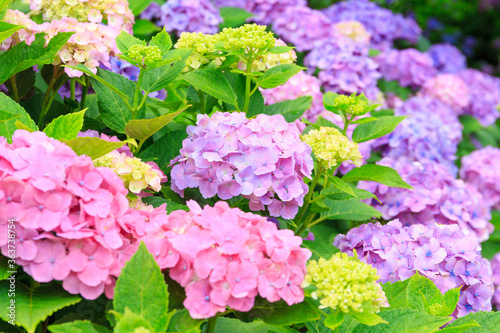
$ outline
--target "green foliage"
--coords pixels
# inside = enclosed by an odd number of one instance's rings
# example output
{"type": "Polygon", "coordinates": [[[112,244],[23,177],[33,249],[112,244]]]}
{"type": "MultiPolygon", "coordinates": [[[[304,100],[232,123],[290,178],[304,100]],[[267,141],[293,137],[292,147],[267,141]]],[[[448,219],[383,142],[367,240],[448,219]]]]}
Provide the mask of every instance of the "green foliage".
{"type": "Polygon", "coordinates": [[[58,140],[70,140],[76,138],[83,125],[83,121],[86,110],[81,111],[61,116],[55,119],[45,127],[44,132],[48,136],[58,140]]]}
{"type": "Polygon", "coordinates": [[[356,188],[352,188],[354,195],[351,195],[341,190],[336,187],[329,187],[322,190],[321,195],[333,200],[346,200],[353,199],[358,198],[356,199],[362,200],[372,198],[380,202],[378,198],[372,193],[368,191],[356,188]]]}
{"type": "MultiPolygon", "coordinates": [[[[153,257],[148,251],[145,244],[141,242],[138,250],[126,264],[121,273],[116,283],[114,299],[113,302],[114,310],[125,315],[118,323],[117,328],[120,324],[120,321],[127,317],[126,308],[130,309],[136,316],[142,316],[144,320],[151,324],[151,327],[157,332],[164,332],[168,326],[170,318],[172,314],[168,314],[168,294],[167,287],[160,269],[153,257]]],[[[127,319],[127,321],[137,322],[136,317],[128,315],[132,319],[127,319]]]]}
{"type": "Polygon", "coordinates": [[[164,29],[154,36],[149,43],[149,46],[157,46],[160,50],[162,54],[166,54],[170,49],[172,46],[172,41],[169,35],[164,28],[164,29]]]}
{"type": "Polygon", "coordinates": [[[311,260],[318,260],[319,258],[323,258],[327,260],[331,258],[333,254],[337,253],[340,251],[330,243],[305,240],[302,242],[302,246],[308,249],[312,252],[311,260]]]}
{"type": "Polygon", "coordinates": [[[397,187],[401,188],[412,189],[412,187],[403,180],[396,170],[385,166],[370,164],[366,164],[368,165],[363,165],[359,168],[355,168],[343,176],[342,179],[345,182],[355,182],[363,180],[370,181],[374,181],[385,185],[391,187],[397,187]]]}
{"type": "Polygon", "coordinates": [[[446,328],[451,330],[447,331],[444,332],[448,333],[454,333],[454,331],[451,331],[452,328],[457,328],[464,325],[471,325],[477,323],[480,327],[477,326],[471,327],[462,332],[469,333],[488,333],[497,332],[500,325],[500,312],[496,312],[482,312],[472,313],[465,316],[457,319],[448,325],[446,328]]]}
{"type": "Polygon", "coordinates": [[[155,161],[162,170],[166,168],[169,164],[172,159],[179,155],[179,151],[182,147],[182,141],[187,138],[187,134],[185,130],[177,130],[179,131],[168,132],[147,148],[140,152],[139,157],[144,160],[151,160],[155,161]]]}
{"type": "Polygon", "coordinates": [[[18,114],[12,113],[2,110],[0,110],[0,123],[5,122],[9,120],[18,118],[21,116],[18,114]]]}
{"type": "Polygon", "coordinates": [[[159,27],[149,20],[141,19],[136,19],[133,28],[133,34],[137,36],[137,35],[141,36],[150,35],[157,32],[161,31],[161,28],[159,27]]]}
{"type": "MultiPolygon", "coordinates": [[[[245,76],[234,73],[229,72],[225,71],[224,75],[228,80],[228,81],[233,88],[237,96],[238,105],[229,105],[228,108],[230,110],[234,110],[236,109],[243,110],[245,101],[246,91],[246,81],[245,76]]],[[[260,114],[264,112],[264,99],[261,92],[257,89],[250,97],[248,111],[247,116],[260,114]]]]}
{"type": "Polygon", "coordinates": [[[106,333],[110,332],[108,329],[102,326],[98,325],[86,320],[82,321],[74,321],[56,325],[50,325],[48,328],[49,331],[53,333],[65,333],[69,332],[74,333],[106,333]]]}
{"type": "Polygon", "coordinates": [[[324,320],[324,325],[329,328],[333,330],[334,330],[342,324],[344,320],[344,313],[340,311],[337,311],[327,316],[324,320]]]}
{"type": "Polygon", "coordinates": [[[148,93],[158,91],[162,89],[167,87],[167,85],[175,80],[181,73],[185,66],[185,63],[187,59],[192,52],[192,50],[179,49],[170,51],[174,55],[178,56],[179,60],[174,61],[172,65],[166,65],[161,67],[155,68],[144,73],[143,79],[141,83],[141,89],[148,93]]]}
{"type": "Polygon", "coordinates": [[[254,15],[248,12],[243,9],[235,7],[221,7],[219,10],[220,15],[224,21],[218,26],[222,29],[226,27],[237,27],[244,24],[247,19],[254,15]]]}
{"type": "Polygon", "coordinates": [[[167,199],[155,196],[148,196],[150,197],[146,197],[142,198],[142,201],[156,208],[164,204],[166,204],[166,208],[168,213],[170,213],[173,211],[178,210],[182,210],[189,211],[189,208],[185,205],[183,205],[179,204],[167,199]]]}
{"type": "Polygon", "coordinates": [[[283,65],[278,65],[271,68],[264,73],[264,75],[259,78],[258,83],[259,87],[266,88],[264,89],[274,88],[284,84],[292,77],[305,68],[298,66],[294,64],[281,64],[283,65]]]}
{"type": "Polygon", "coordinates": [[[394,130],[400,122],[404,120],[408,116],[382,116],[377,118],[377,120],[366,123],[361,124],[356,127],[353,132],[352,139],[354,142],[359,143],[364,142],[378,138],[388,134],[394,130]]]}
{"type": "Polygon", "coordinates": [[[381,213],[371,206],[359,201],[355,199],[350,200],[336,201],[338,200],[325,199],[324,203],[328,210],[320,213],[321,218],[324,220],[342,220],[363,221],[371,219],[373,217],[381,217],[381,213]]]}
{"type": "Polygon", "coordinates": [[[329,176],[329,178],[333,186],[334,186],[341,191],[353,197],[357,198],[357,196],[354,192],[352,187],[343,180],[341,178],[334,176],[329,176]]]}
{"type": "MultiPolygon", "coordinates": [[[[151,324],[142,316],[136,313],[131,311],[129,308],[125,308],[123,315],[119,315],[114,331],[114,333],[126,333],[135,332],[136,328],[137,329],[143,328],[142,329],[141,333],[154,333],[155,331],[151,324]]],[[[162,331],[156,331],[159,332],[164,332],[162,331]]]]}
{"type": "Polygon", "coordinates": [[[56,311],[65,307],[76,303],[82,300],[77,296],[71,295],[65,291],[57,284],[44,284],[35,288],[31,288],[16,280],[15,287],[15,297],[10,296],[10,281],[0,281],[0,287],[0,318],[6,321],[12,320],[8,317],[11,300],[15,300],[15,321],[16,325],[24,327],[29,333],[34,333],[38,324],[56,311]]]}
{"type": "Polygon", "coordinates": [[[119,51],[123,54],[127,54],[129,49],[134,45],[146,45],[146,43],[140,39],[137,38],[131,35],[124,31],[121,31],[119,35],[116,38],[116,44],[119,51]]]}
{"type": "Polygon", "coordinates": [[[18,101],[23,97],[28,94],[29,91],[34,87],[36,79],[36,74],[32,67],[22,71],[14,75],[11,79],[6,81],[5,84],[11,94],[12,98],[18,101]],[[12,82],[15,82],[15,87],[13,86],[12,82]]]}
{"type": "Polygon", "coordinates": [[[0,92],[0,106],[1,110],[18,116],[15,118],[13,118],[0,122],[0,136],[6,137],[10,143],[13,133],[17,130],[16,124],[16,120],[17,121],[23,124],[28,128],[32,130],[38,130],[38,128],[34,122],[25,110],[18,104],[3,93],[0,92]]]}
{"type": "MultiPolygon", "coordinates": [[[[305,111],[311,107],[312,97],[308,96],[303,96],[297,98],[293,100],[288,100],[270,105],[266,106],[263,113],[269,115],[280,114],[284,117],[287,122],[292,122],[300,118],[305,111]]],[[[256,115],[251,109],[250,109],[246,116],[250,117],[256,115]]]]}
{"type": "Polygon", "coordinates": [[[196,88],[221,100],[229,104],[236,105],[237,101],[236,95],[233,89],[225,77],[219,71],[215,70],[203,69],[205,70],[198,70],[187,73],[181,76],[183,79],[192,85],[196,88]]]}
{"type": "Polygon", "coordinates": [[[129,1],[129,7],[134,15],[134,16],[138,16],[141,12],[147,8],[152,1],[153,0],[133,0],[129,1]]]}
{"type": "Polygon", "coordinates": [[[73,139],[62,141],[75,151],[77,155],[86,155],[94,159],[98,158],[105,155],[110,152],[121,147],[127,143],[136,143],[132,139],[116,142],[110,142],[99,138],[93,137],[77,137],[73,139]]]}

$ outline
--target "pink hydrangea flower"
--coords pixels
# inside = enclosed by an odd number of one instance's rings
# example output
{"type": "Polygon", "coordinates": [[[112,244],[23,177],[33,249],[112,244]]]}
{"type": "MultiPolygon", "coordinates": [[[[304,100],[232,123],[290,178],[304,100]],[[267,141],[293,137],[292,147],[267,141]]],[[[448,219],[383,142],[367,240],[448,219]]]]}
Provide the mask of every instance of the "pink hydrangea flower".
{"type": "Polygon", "coordinates": [[[458,75],[452,74],[440,74],[426,81],[419,93],[420,95],[427,96],[438,99],[453,109],[457,115],[463,113],[464,109],[468,104],[470,99],[469,92],[467,85],[458,75]]]}

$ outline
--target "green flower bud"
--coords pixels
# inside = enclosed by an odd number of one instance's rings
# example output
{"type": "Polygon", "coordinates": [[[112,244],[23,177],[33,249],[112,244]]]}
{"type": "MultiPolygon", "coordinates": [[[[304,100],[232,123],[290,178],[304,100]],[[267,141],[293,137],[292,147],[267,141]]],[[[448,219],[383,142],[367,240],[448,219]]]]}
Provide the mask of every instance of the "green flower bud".
{"type": "Polygon", "coordinates": [[[147,46],[136,44],[129,48],[127,55],[128,56],[136,61],[141,64],[151,62],[160,61],[163,59],[162,57],[160,48],[157,46],[147,46]]]}

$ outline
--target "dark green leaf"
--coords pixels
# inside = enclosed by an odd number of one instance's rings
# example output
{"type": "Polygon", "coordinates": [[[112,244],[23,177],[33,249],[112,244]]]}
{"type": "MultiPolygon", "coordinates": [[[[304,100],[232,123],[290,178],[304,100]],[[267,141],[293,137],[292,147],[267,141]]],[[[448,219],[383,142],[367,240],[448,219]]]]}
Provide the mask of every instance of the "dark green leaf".
{"type": "Polygon", "coordinates": [[[150,146],[144,150],[140,152],[139,157],[144,160],[151,161],[151,160],[155,161],[162,170],[166,168],[169,164],[172,159],[179,155],[179,151],[182,147],[182,141],[187,138],[187,134],[185,130],[180,130],[172,132],[168,132],[158,140],[150,146]]]}
{"type": "Polygon", "coordinates": [[[344,181],[340,178],[335,176],[329,176],[329,178],[333,186],[353,197],[357,198],[357,197],[352,188],[344,181]]]}
{"type": "MultiPolygon", "coordinates": [[[[297,98],[293,100],[288,100],[270,105],[266,106],[263,113],[270,115],[279,114],[283,115],[287,122],[292,122],[300,118],[305,111],[311,107],[312,97],[308,96],[303,96],[297,98]]],[[[250,109],[246,116],[251,117],[255,115],[253,110],[250,109]]]]}
{"type": "Polygon", "coordinates": [[[67,332],[76,333],[107,333],[111,331],[102,326],[98,325],[86,320],[82,321],[76,321],[55,325],[50,325],[48,328],[49,331],[53,333],[69,333],[67,332]]]}
{"type": "Polygon", "coordinates": [[[141,13],[149,6],[152,1],[153,0],[132,0],[127,3],[129,3],[129,7],[134,15],[134,16],[138,16],[141,13]]]}
{"type": "Polygon", "coordinates": [[[166,204],[166,209],[168,213],[171,213],[172,211],[181,210],[189,211],[189,208],[187,206],[179,204],[167,199],[155,196],[150,196],[142,198],[142,201],[147,204],[151,205],[156,208],[164,204],[166,204]]]}
{"type": "Polygon", "coordinates": [[[340,251],[338,249],[331,244],[319,241],[314,241],[304,240],[302,244],[302,246],[312,251],[312,255],[311,259],[316,260],[320,259],[318,258],[323,258],[327,260],[331,258],[333,254],[337,253],[340,251]]]}
{"type": "Polygon", "coordinates": [[[141,86],[141,89],[148,93],[158,91],[164,88],[178,77],[184,68],[186,60],[193,51],[190,49],[179,49],[170,51],[171,52],[176,54],[179,56],[180,60],[175,61],[173,64],[160,67],[145,72],[141,86]]]}
{"type": "Polygon", "coordinates": [[[38,128],[25,110],[18,104],[10,98],[3,93],[0,92],[0,108],[4,111],[12,114],[20,116],[12,119],[0,122],[0,136],[6,137],[9,142],[11,142],[11,138],[13,134],[17,129],[16,125],[16,121],[21,123],[31,130],[35,131],[39,129],[38,128]]]}
{"type": "Polygon", "coordinates": [[[190,72],[183,75],[182,78],[196,88],[205,92],[215,97],[220,100],[229,104],[236,105],[237,101],[236,95],[233,89],[227,80],[222,73],[216,70],[206,70],[203,69],[190,72]]]}
{"type": "Polygon", "coordinates": [[[244,24],[247,19],[254,15],[248,12],[243,9],[235,7],[219,7],[220,15],[224,22],[219,25],[220,29],[227,27],[237,27],[244,24]]]}
{"type": "Polygon", "coordinates": [[[346,182],[355,182],[363,180],[368,181],[374,181],[385,185],[391,187],[396,187],[410,189],[414,189],[402,179],[399,175],[396,170],[385,166],[370,164],[367,165],[362,165],[361,167],[355,168],[342,177],[342,180],[346,182]]]}
{"type": "MultiPolygon", "coordinates": [[[[32,67],[22,71],[14,75],[14,79],[16,84],[17,94],[18,98],[20,99],[26,95],[34,86],[36,77],[35,72],[32,67]]],[[[11,93],[10,95],[14,97],[14,90],[10,80],[5,81],[5,85],[11,93]]]]}

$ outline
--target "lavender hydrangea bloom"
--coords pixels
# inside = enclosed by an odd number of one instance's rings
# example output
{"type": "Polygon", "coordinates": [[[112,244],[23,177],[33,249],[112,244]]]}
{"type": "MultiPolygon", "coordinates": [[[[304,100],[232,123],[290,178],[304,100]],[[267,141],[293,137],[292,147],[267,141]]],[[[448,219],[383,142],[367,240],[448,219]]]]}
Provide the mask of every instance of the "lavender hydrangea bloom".
{"type": "Polygon", "coordinates": [[[391,48],[395,39],[403,38],[413,42],[417,41],[422,31],[415,22],[409,18],[405,19],[399,14],[393,14],[390,10],[379,7],[377,4],[368,0],[350,0],[336,3],[324,10],[325,14],[335,23],[343,21],[360,21],[371,35],[371,47],[384,51],[391,48]]]}
{"type": "Polygon", "coordinates": [[[322,85],[326,91],[332,91],[336,93],[345,94],[359,93],[364,92],[369,99],[376,99],[379,92],[377,85],[377,81],[381,76],[378,70],[378,66],[376,62],[368,56],[368,48],[364,45],[354,42],[351,38],[340,36],[334,39],[324,40],[315,44],[315,46],[309,54],[305,57],[304,61],[305,65],[313,71],[317,68],[321,70],[318,77],[322,85]]]}
{"type": "Polygon", "coordinates": [[[372,182],[359,182],[358,187],[372,192],[379,198],[382,204],[370,199],[366,201],[379,210],[386,220],[398,218],[408,225],[422,223],[426,225],[443,224],[457,224],[462,228],[471,230],[481,241],[487,240],[493,229],[493,225],[489,222],[491,218],[491,212],[485,202],[482,194],[476,190],[474,186],[465,183],[461,180],[456,180],[445,166],[428,160],[412,161],[405,158],[394,159],[386,156],[376,164],[390,167],[396,170],[407,183],[411,185],[414,189],[389,188],[383,185],[372,182]]]}
{"type": "Polygon", "coordinates": [[[255,15],[250,19],[259,24],[267,25],[272,24],[278,17],[282,16],[284,11],[288,8],[293,7],[307,7],[307,0],[254,0],[250,1],[240,0],[215,0],[215,5],[220,8],[228,6],[242,8],[255,15]]]}
{"type": "Polygon", "coordinates": [[[296,215],[308,188],[303,181],[303,177],[310,177],[314,163],[311,154],[311,148],[300,140],[300,131],[294,123],[288,124],[282,115],[269,116],[262,114],[253,119],[247,119],[244,113],[227,113],[217,112],[211,117],[198,115],[197,126],[188,126],[187,131],[189,137],[183,141],[183,147],[180,151],[180,155],[171,162],[173,166],[171,173],[173,191],[182,195],[186,188],[199,188],[203,197],[208,198],[217,195],[224,200],[240,195],[250,200],[250,210],[263,210],[267,206],[271,216],[280,216],[286,219],[291,219],[296,215]]]}
{"type": "Polygon", "coordinates": [[[500,117],[500,113],[497,109],[497,107],[500,103],[500,89],[498,83],[493,77],[474,69],[465,69],[457,74],[467,83],[470,95],[469,105],[465,109],[465,113],[477,118],[480,123],[484,126],[488,126],[492,124],[500,117]]]}
{"type": "Polygon", "coordinates": [[[487,205],[493,207],[497,210],[500,210],[500,173],[499,169],[500,163],[500,149],[495,147],[486,147],[479,150],[475,151],[468,155],[463,157],[461,161],[460,177],[466,182],[475,186],[484,196],[487,205]]]}
{"type": "Polygon", "coordinates": [[[395,115],[400,116],[411,115],[401,123],[398,126],[393,132],[374,141],[372,145],[374,149],[382,151],[384,156],[396,157],[404,156],[411,160],[431,160],[444,165],[453,173],[456,173],[457,169],[453,162],[456,158],[456,153],[458,145],[462,138],[462,126],[454,114],[453,110],[436,99],[417,97],[413,97],[405,102],[403,105],[395,109],[395,115]]]}
{"type": "Polygon", "coordinates": [[[382,282],[406,280],[414,275],[416,271],[432,280],[443,293],[453,288],[461,288],[460,300],[453,314],[454,318],[461,317],[471,312],[484,311],[491,311],[491,300],[493,296],[493,274],[489,261],[481,257],[480,251],[481,247],[477,238],[467,230],[456,226],[430,225],[415,224],[408,227],[403,225],[399,220],[394,220],[385,225],[369,223],[350,230],[346,235],[337,235],[333,244],[343,252],[350,254],[355,250],[362,261],[375,267],[382,282]]]}
{"type": "Polygon", "coordinates": [[[335,38],[335,33],[332,22],[320,11],[311,9],[307,7],[292,6],[294,7],[288,7],[282,15],[277,17],[272,26],[273,30],[285,41],[294,45],[299,52],[308,51],[314,47],[314,43],[324,39],[335,38]]]}
{"type": "Polygon", "coordinates": [[[431,57],[434,63],[434,67],[441,73],[456,73],[466,68],[467,64],[466,58],[459,49],[450,44],[444,43],[442,44],[436,44],[432,46],[427,52],[431,57]]]}
{"type": "Polygon", "coordinates": [[[182,31],[195,32],[200,32],[208,34],[214,34],[218,32],[218,26],[222,21],[218,9],[214,6],[210,0],[169,0],[160,7],[154,2],[141,14],[141,18],[150,20],[157,19],[157,25],[163,27],[170,32],[175,31],[179,36],[182,31]]]}
{"type": "Polygon", "coordinates": [[[426,81],[418,94],[422,96],[426,96],[437,99],[444,103],[453,109],[456,115],[459,115],[463,113],[465,108],[469,103],[470,99],[469,90],[466,83],[456,74],[448,74],[440,74],[426,81]]]}
{"type": "Polygon", "coordinates": [[[379,63],[381,75],[387,80],[397,80],[402,87],[410,87],[414,89],[421,87],[429,78],[431,78],[437,74],[432,58],[427,54],[414,49],[406,49],[404,50],[391,50],[381,54],[375,58],[379,63]]]}
{"type": "Polygon", "coordinates": [[[491,266],[493,273],[493,278],[495,290],[493,299],[492,300],[493,305],[495,306],[497,311],[500,310],[500,253],[497,253],[491,261],[491,266]]]}

